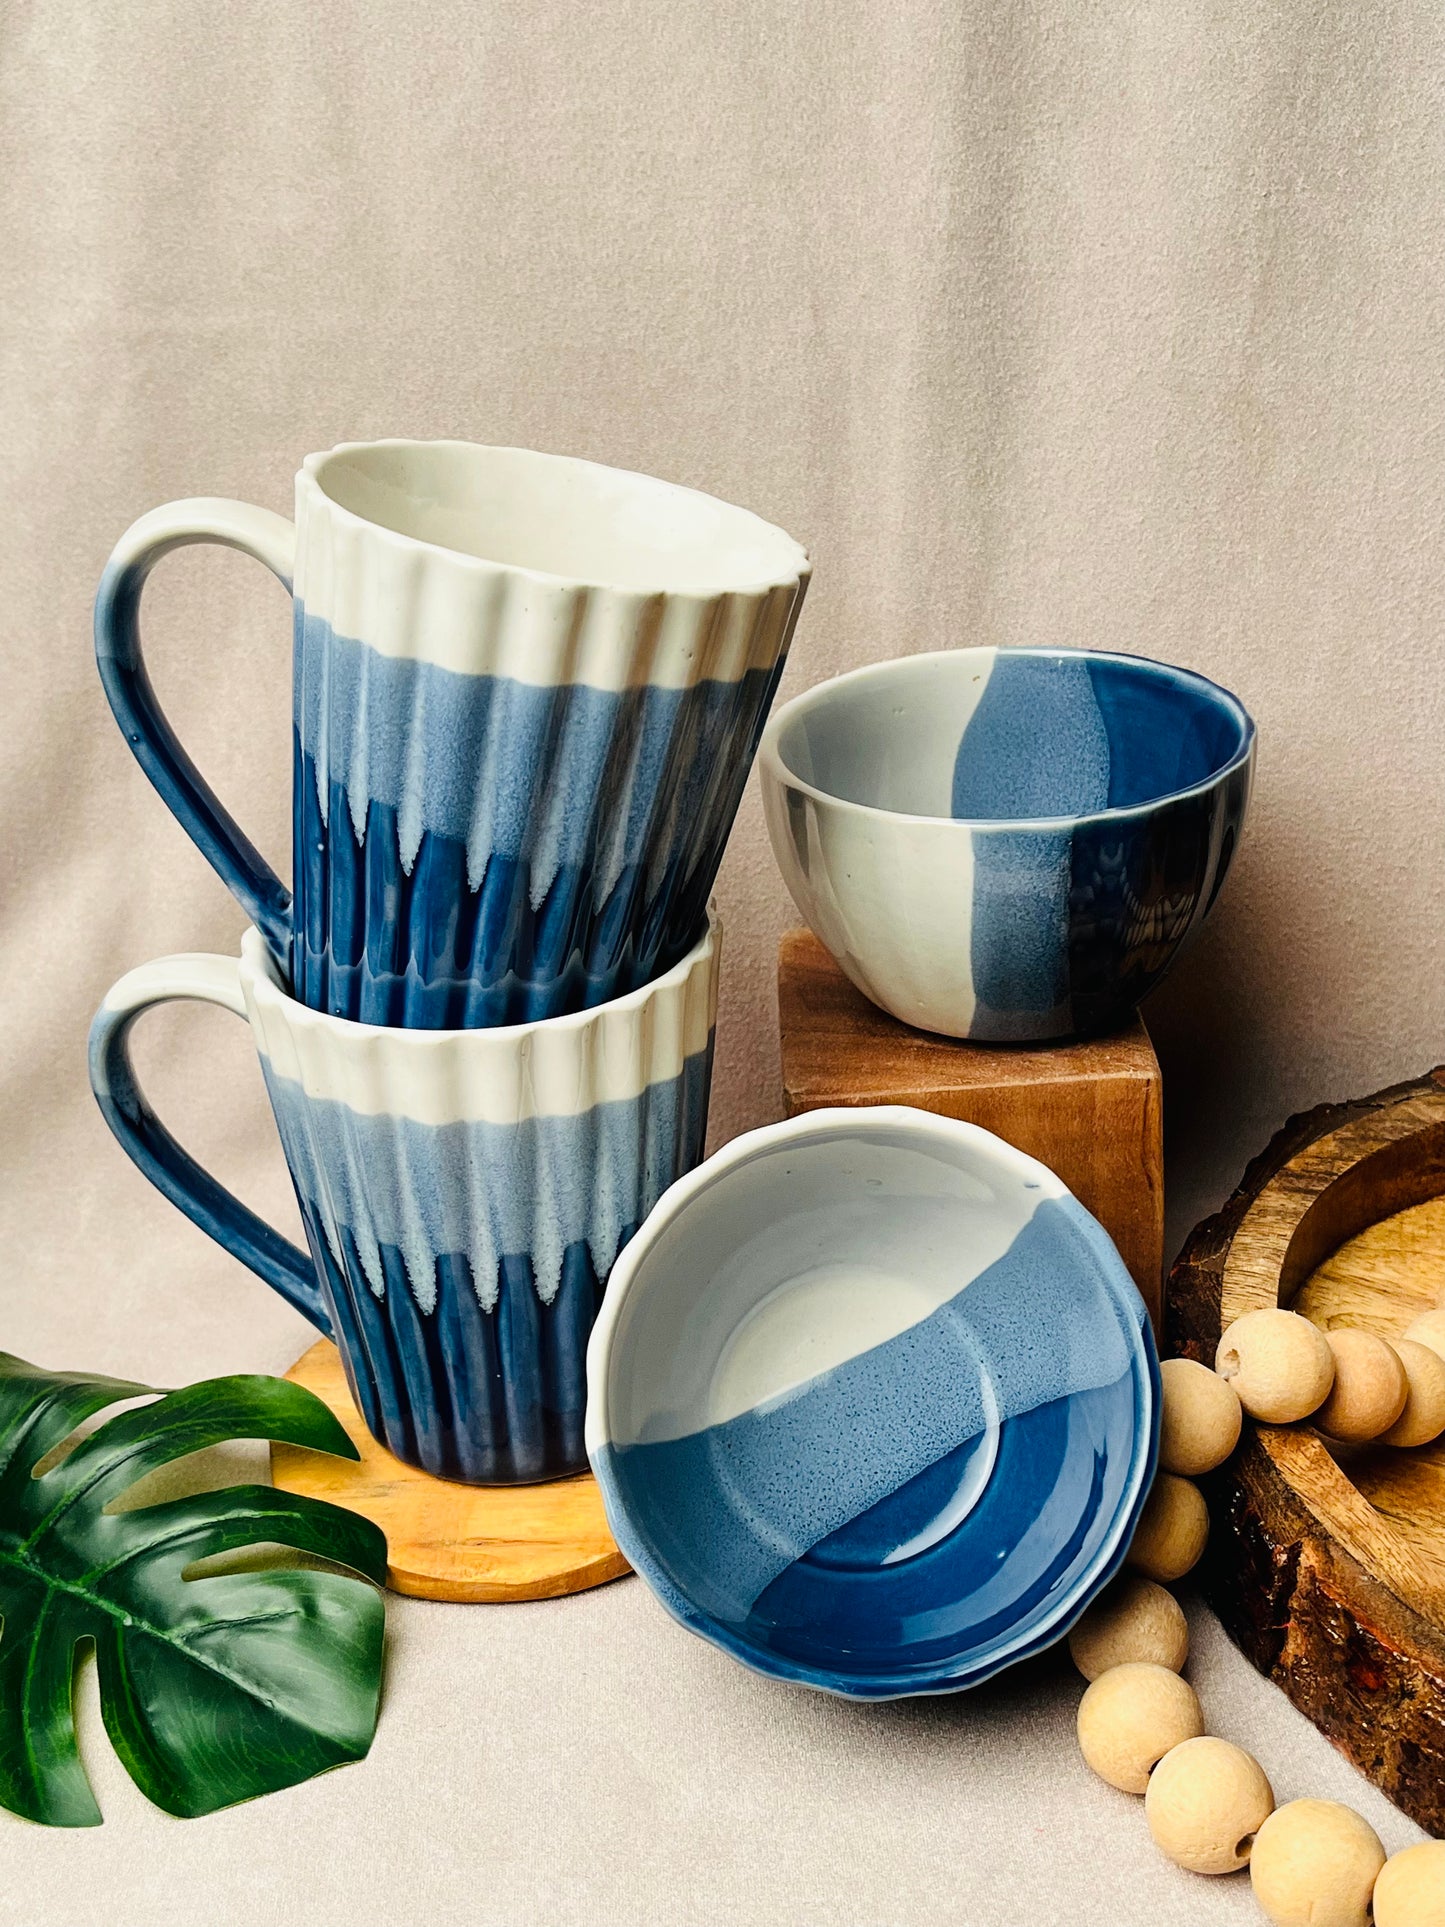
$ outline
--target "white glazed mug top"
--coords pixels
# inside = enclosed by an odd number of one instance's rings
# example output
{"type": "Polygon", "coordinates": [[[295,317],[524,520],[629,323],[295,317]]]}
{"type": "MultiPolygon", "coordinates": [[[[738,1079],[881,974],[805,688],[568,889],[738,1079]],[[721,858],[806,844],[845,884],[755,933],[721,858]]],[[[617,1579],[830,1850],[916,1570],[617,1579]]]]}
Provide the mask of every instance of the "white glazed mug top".
{"type": "Polygon", "coordinates": [[[518,570],[541,578],[649,594],[746,594],[793,582],[808,569],[807,556],[796,540],[751,512],[703,492],[639,473],[575,458],[517,448],[461,442],[390,439],[346,444],[306,457],[298,479],[298,498],[304,500],[311,486],[337,509],[406,541],[438,547],[496,569],[518,570]]]}
{"type": "Polygon", "coordinates": [[[714,913],[695,947],[668,972],[634,992],[587,1010],[525,1024],[447,1031],[369,1025],[311,1010],[287,992],[260,933],[252,926],[243,937],[238,978],[249,1021],[269,1073],[295,1082],[309,1098],[338,1103],[357,1116],[393,1115],[427,1125],[478,1123],[515,1124],[529,1118],[575,1116],[601,1105],[633,1100],[645,1087],[679,1076],[686,1062],[706,1050],[716,1017],[719,923],[714,913]]]}

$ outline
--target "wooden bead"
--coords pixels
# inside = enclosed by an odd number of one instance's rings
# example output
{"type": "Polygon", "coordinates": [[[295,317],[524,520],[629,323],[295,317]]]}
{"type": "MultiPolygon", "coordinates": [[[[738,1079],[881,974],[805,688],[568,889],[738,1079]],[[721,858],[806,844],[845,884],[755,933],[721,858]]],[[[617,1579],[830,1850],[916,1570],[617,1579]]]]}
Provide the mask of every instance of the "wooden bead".
{"type": "Polygon", "coordinates": [[[1337,1327],[1325,1335],[1334,1359],[1334,1381],[1328,1397],[1314,1414],[1314,1425],[1326,1436],[1344,1442],[1361,1442],[1379,1437],[1399,1420],[1406,1402],[1407,1384],[1404,1369],[1392,1347],[1375,1333],[1350,1327],[1337,1327]]]}
{"type": "Polygon", "coordinates": [[[1165,1471],[1194,1478],[1218,1467],[1233,1451],[1240,1435],[1243,1412],[1231,1382],[1197,1361],[1177,1357],[1161,1364],[1162,1412],[1159,1464],[1165,1471]]]}
{"type": "Polygon", "coordinates": [[[1234,1871],[1248,1863],[1255,1835],[1273,1808],[1273,1793],[1266,1775],[1252,1756],[1228,1742],[1214,1737],[1189,1738],[1163,1757],[1150,1778],[1145,1798],[1146,1818],[1155,1843],[1173,1862],[1192,1872],[1217,1876],[1234,1871]]]}
{"type": "Polygon", "coordinates": [[[1250,1312],[1233,1321],[1221,1337],[1216,1356],[1216,1370],[1231,1383],[1245,1412],[1274,1425],[1297,1422],[1315,1411],[1329,1393],[1334,1373],[1334,1358],[1324,1334],[1301,1315],[1273,1307],[1250,1312]]]}
{"type": "Polygon", "coordinates": [[[1404,1338],[1425,1345],[1445,1358],[1445,1306],[1420,1315],[1405,1329],[1404,1338]]]}
{"type": "Polygon", "coordinates": [[[1157,1761],[1181,1742],[1203,1733],[1202,1713],[1194,1690],[1177,1674],[1162,1666],[1130,1663],[1111,1668],[1090,1685],[1080,1702],[1077,1719],[1078,1742],[1087,1765],[1109,1784],[1129,1793],[1143,1794],[1157,1761]]]}
{"type": "Polygon", "coordinates": [[[1130,1663],[1152,1664],[1179,1673],[1187,1660],[1189,1645],[1188,1625],[1183,1610],[1173,1595],[1144,1576],[1125,1574],[1082,1616],[1069,1634],[1069,1649],[1075,1665],[1086,1680],[1094,1681],[1111,1668],[1130,1663]]]}
{"type": "Polygon", "coordinates": [[[1445,1840],[1427,1840],[1391,1856],[1378,1875],[1373,1894],[1375,1927],[1445,1927],[1445,1840]]]}
{"type": "Polygon", "coordinates": [[[1155,1581],[1173,1582],[1189,1572],[1203,1553],[1208,1538],[1209,1524],[1207,1507],[1199,1489],[1188,1480],[1166,1472],[1158,1473],[1129,1550],[1128,1565],[1155,1581]]]}
{"type": "Polygon", "coordinates": [[[1255,1899],[1274,1927],[1369,1927],[1372,1890],[1386,1856],[1376,1833],[1358,1813],[1343,1804],[1325,1800],[1300,1798],[1274,1810],[1259,1828],[1250,1857],[1250,1873],[1255,1899]]]}
{"type": "Polygon", "coordinates": [[[1425,1344],[1406,1338],[1393,1341],[1407,1380],[1407,1395],[1404,1410],[1394,1425],[1381,1436],[1381,1442],[1394,1447],[1410,1448],[1429,1443],[1445,1431],[1445,1358],[1425,1344]]]}

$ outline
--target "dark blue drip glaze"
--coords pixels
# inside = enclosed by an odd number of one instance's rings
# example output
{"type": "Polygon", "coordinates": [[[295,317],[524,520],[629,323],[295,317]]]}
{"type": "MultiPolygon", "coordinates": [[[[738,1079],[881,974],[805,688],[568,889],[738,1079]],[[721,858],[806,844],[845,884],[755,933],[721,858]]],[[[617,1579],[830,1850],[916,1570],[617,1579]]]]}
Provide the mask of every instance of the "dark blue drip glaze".
{"type": "MultiPolygon", "coordinates": [[[[558,1478],[584,1469],[585,1347],[604,1291],[585,1240],[576,1242],[564,1254],[561,1285],[550,1305],[541,1304],[525,1254],[503,1260],[495,1308],[483,1312],[466,1255],[448,1253],[437,1259],[437,1301],[433,1313],[423,1314],[409,1290],[405,1264],[396,1247],[382,1247],[387,1289],[380,1299],[367,1288],[359,1252],[349,1234],[344,1239],[345,1268],[335,1262],[317,1212],[302,1201],[303,1220],[353,1394],[369,1431],[400,1459],[444,1479],[483,1484],[523,1483],[558,1478]]],[[[626,1227],[623,1244],[637,1228],[626,1227]]]]}
{"type": "Polygon", "coordinates": [[[289,958],[282,960],[299,1001],[339,1016],[378,1025],[449,1029],[531,1022],[602,1004],[641,987],[679,962],[698,940],[731,818],[680,860],[669,862],[647,898],[642,866],[628,867],[603,898],[594,872],[574,865],[558,873],[540,907],[531,905],[529,867],[513,858],[493,855],[476,890],[468,884],[466,845],[426,833],[409,874],[400,859],[396,811],[372,802],[363,840],[354,837],[345,791],[333,784],[327,825],[316,804],[315,776],[297,747],[296,790],[301,818],[296,856],[302,881],[289,958]]]}
{"type": "Polygon", "coordinates": [[[1245,744],[1248,730],[1236,709],[1211,687],[1163,666],[1102,658],[1038,656],[1001,650],[956,754],[952,794],[953,817],[998,827],[974,831],[972,975],[977,1003],[970,1035],[993,1042],[1093,1034],[1119,1027],[1163,975],[1185,937],[1206,916],[1229,868],[1249,795],[1250,761],[1229,766],[1245,744]]]}
{"type": "Polygon", "coordinates": [[[302,1003],[354,1020],[416,1028],[463,1028],[533,1021],[596,1005],[639,988],[681,959],[701,935],[708,899],[783,665],[748,672],[736,683],[704,681],[679,691],[650,685],[613,692],[577,685],[541,688],[498,678],[461,676],[429,664],[387,657],[332,632],[298,605],[295,665],[293,915],[289,954],[278,957],[302,1003]]]}
{"type": "Polygon", "coordinates": [[[585,1349],[612,1263],[664,1189],[699,1161],[704,1147],[712,1055],[712,1040],[672,1078],[648,1086],[639,1097],[604,1102],[574,1116],[548,1115],[514,1123],[418,1124],[407,1119],[357,1115],[267,1070],[267,1082],[329,1321],[366,1426],[399,1458],[437,1476],[466,1482],[509,1483],[555,1478],[584,1469],[585,1349]]]}
{"type": "MultiPolygon", "coordinates": [[[[1132,1372],[1113,1384],[1053,1402],[1002,1422],[993,1474],[963,1526],[912,1558],[884,1565],[876,1549],[906,1539],[920,1509],[912,1489],[947,1482],[953,1467],[943,1461],[787,1568],[760,1596],[740,1628],[743,1638],[799,1665],[833,1667],[844,1652],[860,1673],[893,1671],[902,1664],[926,1667],[986,1648],[1002,1636],[1027,1636],[1031,1621],[1050,1610],[1055,1593],[1073,1571],[1098,1553],[1113,1526],[1132,1455],[1109,1449],[1111,1438],[1130,1437],[1137,1390],[1132,1372]],[[1071,1515],[1068,1533],[1047,1539],[1037,1526],[1052,1503],[1071,1515]],[[866,1534],[875,1554],[865,1565],[853,1549],[866,1534]],[[1030,1534],[1040,1542],[1030,1559],[1030,1534]]],[[[970,1441],[949,1458],[962,1458],[975,1448],[970,1441]]]]}

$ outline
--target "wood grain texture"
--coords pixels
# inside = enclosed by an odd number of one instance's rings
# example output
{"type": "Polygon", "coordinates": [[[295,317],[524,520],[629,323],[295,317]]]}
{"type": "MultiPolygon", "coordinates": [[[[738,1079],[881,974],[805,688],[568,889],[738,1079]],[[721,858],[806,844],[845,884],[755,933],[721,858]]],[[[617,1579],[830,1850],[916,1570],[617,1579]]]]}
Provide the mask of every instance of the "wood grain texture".
{"type": "MultiPolygon", "coordinates": [[[[1445,1447],[1330,1449],[1308,1424],[1292,1428],[1250,1427],[1231,1462],[1205,1483],[1215,1528],[1201,1573],[1207,1596],[1247,1655],[1404,1810],[1435,1834],[1445,1833],[1445,1447]]],[[[1300,1310],[1326,1328],[1351,1324],[1395,1336],[1445,1294],[1445,1071],[1291,1121],[1255,1163],[1224,1210],[1197,1227],[1170,1275],[1167,1348],[1212,1363],[1221,1328],[1245,1310],[1278,1303],[1300,1310]]]]}
{"type": "Polygon", "coordinates": [[[1047,1048],[972,1044],[917,1031],[878,1009],[854,987],[811,931],[798,930],[783,937],[778,977],[784,1104],[788,1117],[823,1107],[901,1104],[979,1124],[1048,1165],[1110,1233],[1159,1328],[1163,1239],[1162,1082],[1158,1061],[1141,1019],[1117,1035],[1047,1048]]]}
{"type": "Polygon", "coordinates": [[[599,1489],[590,1474],[545,1484],[507,1487],[473,1487],[439,1480],[402,1463],[370,1437],[353,1403],[336,1346],[323,1339],[306,1352],[285,1376],[317,1394],[337,1416],[362,1455],[359,1464],[279,1444],[272,1447],[272,1474],[276,1487],[343,1505],[375,1521],[388,1538],[388,1585],[398,1593],[453,1602],[498,1603],[556,1597],[605,1583],[631,1571],[608,1531],[599,1489]]]}

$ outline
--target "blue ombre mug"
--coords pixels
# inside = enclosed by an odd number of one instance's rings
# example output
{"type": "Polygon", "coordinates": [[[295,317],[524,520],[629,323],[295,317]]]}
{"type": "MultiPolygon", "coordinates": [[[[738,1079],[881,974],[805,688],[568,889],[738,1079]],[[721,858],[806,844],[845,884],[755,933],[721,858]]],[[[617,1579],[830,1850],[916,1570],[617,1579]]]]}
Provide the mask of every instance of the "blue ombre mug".
{"type": "Polygon", "coordinates": [[[155,787],[254,921],[302,1005],[362,1023],[452,1029],[535,1021],[605,1003],[670,969],[700,937],[707,902],[804,596],[810,565],[797,542],[751,513],[698,492],[576,459],[454,442],[379,441],[307,457],[297,478],[295,526],[273,512],[218,498],[181,501],[141,516],[115,548],[96,596],[95,641],[102,682],[121,728],[155,787]],[[289,894],[198,773],[158,706],[141,653],[138,612],[144,578],[167,551],[194,542],[219,542],[260,559],[294,594],[293,890],[289,894]]]}
{"type": "Polygon", "coordinates": [[[144,965],[118,981],[94,1018],[90,1040],[91,1083],[107,1122],[130,1157],[170,1200],[338,1344],[355,1401],[370,1432],[401,1459],[441,1478],[499,1485],[554,1478],[585,1469],[585,1346],[614,1260],[666,1188],[702,1158],[717,994],[719,931],[713,921],[688,956],[643,989],[589,1011],[526,1026],[445,1032],[376,1028],[311,1011],[288,995],[256,929],[246,932],[240,958],[183,954],[144,965]],[[137,1084],[128,1046],[133,1023],[152,1005],[175,998],[216,1003],[249,1021],[305,1226],[309,1254],[290,1243],[207,1174],[162,1126],[137,1084]]]}

